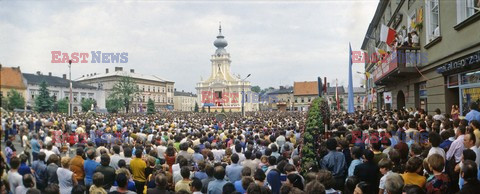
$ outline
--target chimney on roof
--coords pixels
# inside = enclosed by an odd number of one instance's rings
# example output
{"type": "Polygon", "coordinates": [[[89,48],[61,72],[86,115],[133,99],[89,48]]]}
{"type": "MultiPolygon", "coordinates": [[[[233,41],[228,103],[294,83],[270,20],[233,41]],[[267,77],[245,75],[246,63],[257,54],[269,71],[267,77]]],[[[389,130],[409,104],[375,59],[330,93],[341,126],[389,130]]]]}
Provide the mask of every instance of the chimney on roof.
{"type": "Polygon", "coordinates": [[[181,91],[184,92],[184,90],[181,91]]]}
{"type": "Polygon", "coordinates": [[[50,76],[52,76],[52,73],[50,72],[47,74],[50,76]]]}
{"type": "Polygon", "coordinates": [[[327,86],[328,87],[330,87],[330,83],[328,81],[327,86]]]}
{"type": "Polygon", "coordinates": [[[41,72],[39,71],[36,72],[37,75],[41,75],[41,72]]]}
{"type": "Polygon", "coordinates": [[[123,71],[123,67],[115,67],[115,71],[123,71]]]}
{"type": "Polygon", "coordinates": [[[174,88],[174,92],[176,92],[176,88],[174,88]]]}
{"type": "Polygon", "coordinates": [[[96,75],[96,73],[93,74],[96,75]]]}
{"type": "Polygon", "coordinates": [[[134,69],[130,69],[130,72],[133,73],[134,73],[134,69]]]}
{"type": "MultiPolygon", "coordinates": [[[[67,77],[66,74],[63,74],[62,77],[64,79],[68,78],[67,77]]],[[[83,76],[82,75],[82,77],[83,77],[83,76]]]]}
{"type": "Polygon", "coordinates": [[[109,69],[107,67],[106,69],[106,73],[108,74],[109,73],[109,69]]]}

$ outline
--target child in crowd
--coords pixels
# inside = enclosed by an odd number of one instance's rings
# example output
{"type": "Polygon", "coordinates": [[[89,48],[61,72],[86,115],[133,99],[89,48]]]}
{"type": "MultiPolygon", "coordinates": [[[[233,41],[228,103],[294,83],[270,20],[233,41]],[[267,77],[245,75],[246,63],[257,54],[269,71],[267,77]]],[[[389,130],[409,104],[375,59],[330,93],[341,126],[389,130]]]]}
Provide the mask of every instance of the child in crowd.
{"type": "Polygon", "coordinates": [[[380,170],[380,173],[383,175],[381,179],[380,178],[379,189],[379,194],[385,194],[389,193],[385,190],[385,184],[386,178],[391,172],[392,174],[392,167],[393,165],[391,160],[387,158],[384,158],[380,160],[378,165],[380,170]]]}

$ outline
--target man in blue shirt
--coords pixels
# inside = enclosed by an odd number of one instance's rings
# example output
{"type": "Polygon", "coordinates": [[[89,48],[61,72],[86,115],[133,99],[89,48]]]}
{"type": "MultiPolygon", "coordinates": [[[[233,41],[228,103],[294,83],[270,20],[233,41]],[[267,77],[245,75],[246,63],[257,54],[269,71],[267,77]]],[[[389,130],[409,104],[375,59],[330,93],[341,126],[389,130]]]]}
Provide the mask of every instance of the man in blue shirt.
{"type": "Polygon", "coordinates": [[[87,151],[87,160],[84,161],[85,179],[85,185],[87,188],[88,189],[93,183],[93,174],[95,173],[96,167],[100,165],[99,163],[95,161],[95,151],[94,149],[90,149],[88,150],[87,151]]]}
{"type": "Polygon", "coordinates": [[[34,161],[33,160],[32,166],[33,172],[34,170],[34,175],[36,180],[36,184],[38,189],[43,191],[44,187],[45,189],[47,185],[47,181],[46,172],[47,166],[45,162],[45,159],[46,155],[44,152],[40,152],[38,155],[38,159],[34,161]]]}
{"type": "Polygon", "coordinates": [[[233,183],[239,180],[241,180],[241,172],[243,168],[244,167],[238,164],[239,158],[240,157],[236,154],[233,154],[231,157],[232,164],[227,166],[226,168],[226,172],[227,176],[229,179],[229,181],[233,183]]]}
{"type": "Polygon", "coordinates": [[[38,136],[37,134],[33,134],[32,136],[32,140],[31,138],[30,143],[32,151],[32,156],[34,161],[37,160],[38,155],[40,151],[40,144],[38,142],[38,136]]]}
{"type": "Polygon", "coordinates": [[[225,175],[225,171],[223,167],[221,166],[216,166],[214,172],[214,176],[215,180],[211,181],[208,185],[207,194],[222,194],[223,190],[223,186],[229,181],[224,180],[225,175]]]}
{"type": "Polygon", "coordinates": [[[29,166],[26,164],[28,160],[28,156],[24,154],[21,154],[20,156],[21,162],[20,166],[18,170],[18,173],[23,176],[22,177],[26,174],[31,174],[32,172],[29,166]]]}
{"type": "Polygon", "coordinates": [[[479,107],[477,102],[471,102],[470,107],[470,111],[465,117],[465,119],[469,121],[470,123],[473,119],[474,120],[480,121],[480,114],[479,107]]]}
{"type": "Polygon", "coordinates": [[[343,153],[336,151],[337,143],[337,141],[333,138],[327,139],[326,146],[329,151],[328,154],[324,156],[324,157],[321,161],[321,168],[332,172],[332,174],[336,180],[337,185],[339,186],[343,185],[343,182],[345,178],[345,158],[343,154],[343,153]]]}
{"type": "MultiPolygon", "coordinates": [[[[267,173],[267,181],[271,189],[272,194],[278,194],[280,193],[280,189],[282,185],[281,182],[280,178],[281,174],[279,170],[276,167],[272,169],[267,173]]],[[[272,157],[274,158],[273,155],[272,157]]]]}

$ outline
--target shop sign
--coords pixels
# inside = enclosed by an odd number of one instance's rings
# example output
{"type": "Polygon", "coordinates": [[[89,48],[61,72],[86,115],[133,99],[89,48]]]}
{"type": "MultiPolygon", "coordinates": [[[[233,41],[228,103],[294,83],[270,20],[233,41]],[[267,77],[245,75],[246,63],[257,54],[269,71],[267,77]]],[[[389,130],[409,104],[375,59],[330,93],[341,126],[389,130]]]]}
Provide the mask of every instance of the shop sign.
{"type": "Polygon", "coordinates": [[[478,52],[475,52],[466,56],[453,60],[442,65],[438,68],[437,67],[437,72],[440,73],[446,73],[450,71],[456,70],[475,65],[480,63],[480,51],[476,51],[478,52]]]}
{"type": "Polygon", "coordinates": [[[463,96],[465,99],[468,94],[470,97],[470,99],[480,99],[480,88],[468,88],[463,90],[463,96]]]}

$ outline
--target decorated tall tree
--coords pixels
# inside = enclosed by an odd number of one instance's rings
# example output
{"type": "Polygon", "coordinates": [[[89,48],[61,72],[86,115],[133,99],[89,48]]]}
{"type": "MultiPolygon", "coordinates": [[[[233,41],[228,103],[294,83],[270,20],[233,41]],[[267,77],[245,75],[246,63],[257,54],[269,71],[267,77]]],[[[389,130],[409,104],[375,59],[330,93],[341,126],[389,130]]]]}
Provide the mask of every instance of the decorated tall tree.
{"type": "Polygon", "coordinates": [[[52,111],[53,105],[53,100],[49,93],[49,92],[47,88],[48,86],[46,82],[44,80],[40,85],[39,94],[35,99],[35,110],[39,112],[47,112],[52,111]]]}
{"type": "Polygon", "coordinates": [[[7,94],[8,98],[8,106],[7,106],[9,110],[12,110],[16,108],[23,109],[25,105],[25,98],[16,90],[11,89],[7,94]]]}
{"type": "Polygon", "coordinates": [[[154,101],[150,98],[149,97],[147,104],[147,114],[155,114],[156,110],[155,112],[155,108],[154,101]]]}
{"type": "Polygon", "coordinates": [[[303,134],[303,138],[301,147],[302,169],[303,174],[305,175],[312,169],[317,169],[319,168],[317,156],[319,147],[318,139],[321,138],[325,130],[325,126],[324,123],[329,123],[329,119],[330,115],[329,110],[328,103],[325,99],[321,98],[315,98],[312,102],[307,115],[306,125],[303,134]]]}
{"type": "Polygon", "coordinates": [[[123,76],[120,81],[116,83],[112,89],[112,93],[110,97],[115,98],[121,100],[126,111],[128,113],[131,104],[134,98],[138,95],[139,91],[139,89],[131,77],[125,76],[123,76]]]}

